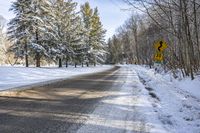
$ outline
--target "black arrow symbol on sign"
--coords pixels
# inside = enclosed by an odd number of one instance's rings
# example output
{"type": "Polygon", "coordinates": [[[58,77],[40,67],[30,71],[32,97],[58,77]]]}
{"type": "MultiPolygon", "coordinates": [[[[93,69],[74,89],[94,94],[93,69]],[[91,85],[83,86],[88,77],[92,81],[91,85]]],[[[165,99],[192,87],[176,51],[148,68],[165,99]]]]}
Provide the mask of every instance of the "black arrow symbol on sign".
{"type": "Polygon", "coordinates": [[[161,41],[159,42],[160,46],[158,48],[159,52],[160,51],[162,50],[160,49],[162,46],[163,42],[161,41]]]}

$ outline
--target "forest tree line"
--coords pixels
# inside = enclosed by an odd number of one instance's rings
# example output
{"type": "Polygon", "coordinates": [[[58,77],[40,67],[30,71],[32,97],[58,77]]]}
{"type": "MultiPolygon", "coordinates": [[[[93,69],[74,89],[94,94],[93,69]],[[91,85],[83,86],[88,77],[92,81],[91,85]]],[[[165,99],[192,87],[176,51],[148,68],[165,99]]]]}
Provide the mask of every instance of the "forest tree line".
{"type": "Polygon", "coordinates": [[[123,26],[119,27],[117,31],[117,34],[110,38],[108,42],[110,54],[108,58],[108,62],[114,63],[118,63],[123,62],[125,58],[127,62],[137,64],[147,64],[152,66],[154,61],[153,58],[155,51],[153,45],[157,40],[162,39],[167,42],[168,46],[164,53],[164,61],[163,63],[166,68],[171,70],[175,73],[178,69],[182,71],[183,76],[191,76],[192,79],[194,79],[194,74],[198,72],[200,68],[200,43],[199,45],[200,37],[200,1],[196,0],[124,0],[130,7],[129,11],[133,11],[132,16],[125,22],[123,26]]]}
{"type": "Polygon", "coordinates": [[[106,32],[103,28],[99,15],[98,9],[97,7],[93,9],[90,6],[88,2],[81,6],[79,12],[77,8],[77,3],[70,0],[64,1],[66,0],[18,0],[12,4],[10,10],[14,12],[15,16],[9,23],[7,32],[9,40],[14,44],[9,48],[8,52],[14,53],[14,57],[17,59],[23,59],[27,68],[30,64],[34,65],[35,63],[36,67],[40,67],[42,62],[56,62],[61,68],[63,63],[65,63],[67,68],[69,62],[73,62],[75,66],[79,64],[86,65],[92,64],[96,65],[97,62],[103,62],[105,59],[105,41],[104,37],[106,32]]]}

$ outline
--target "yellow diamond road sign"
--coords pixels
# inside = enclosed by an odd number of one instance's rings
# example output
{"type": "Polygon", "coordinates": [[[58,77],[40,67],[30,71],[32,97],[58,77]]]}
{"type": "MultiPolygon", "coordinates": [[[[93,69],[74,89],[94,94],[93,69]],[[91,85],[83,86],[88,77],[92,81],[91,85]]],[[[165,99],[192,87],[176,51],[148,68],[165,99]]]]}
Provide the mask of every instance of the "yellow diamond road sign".
{"type": "Polygon", "coordinates": [[[160,52],[161,52],[165,49],[167,48],[167,44],[164,40],[160,40],[158,41],[154,44],[154,48],[160,52]]]}

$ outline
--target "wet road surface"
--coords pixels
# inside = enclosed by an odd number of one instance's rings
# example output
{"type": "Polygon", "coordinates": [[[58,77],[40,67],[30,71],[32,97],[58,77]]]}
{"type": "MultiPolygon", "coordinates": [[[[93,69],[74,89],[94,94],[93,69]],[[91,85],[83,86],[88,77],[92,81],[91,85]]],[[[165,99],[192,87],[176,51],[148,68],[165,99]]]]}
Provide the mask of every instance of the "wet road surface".
{"type": "Polygon", "coordinates": [[[0,133],[95,133],[122,133],[127,132],[136,133],[138,132],[145,133],[149,132],[140,114],[134,104],[137,103],[137,96],[140,90],[137,86],[137,80],[133,79],[138,76],[126,67],[116,67],[108,71],[74,78],[43,86],[44,87],[36,87],[32,89],[6,94],[0,96],[0,133]]]}

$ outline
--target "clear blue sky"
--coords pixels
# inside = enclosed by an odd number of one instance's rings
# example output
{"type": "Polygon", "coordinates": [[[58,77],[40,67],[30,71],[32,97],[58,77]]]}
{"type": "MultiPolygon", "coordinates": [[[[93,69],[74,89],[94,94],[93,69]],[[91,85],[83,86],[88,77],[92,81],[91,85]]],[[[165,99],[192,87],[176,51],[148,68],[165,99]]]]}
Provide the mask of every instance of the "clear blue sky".
{"type": "MultiPolygon", "coordinates": [[[[119,9],[121,9],[128,8],[126,4],[120,0],[73,0],[79,3],[79,6],[87,1],[89,1],[90,4],[92,8],[98,7],[100,14],[101,20],[104,26],[104,27],[107,31],[106,35],[106,39],[107,39],[112,36],[115,32],[116,28],[117,28],[124,23],[124,21],[128,18],[130,13],[129,12],[125,12],[119,9]]],[[[14,14],[10,11],[9,10],[12,1],[16,1],[14,0],[0,0],[0,15],[1,15],[8,20],[14,17],[14,14]]]]}

